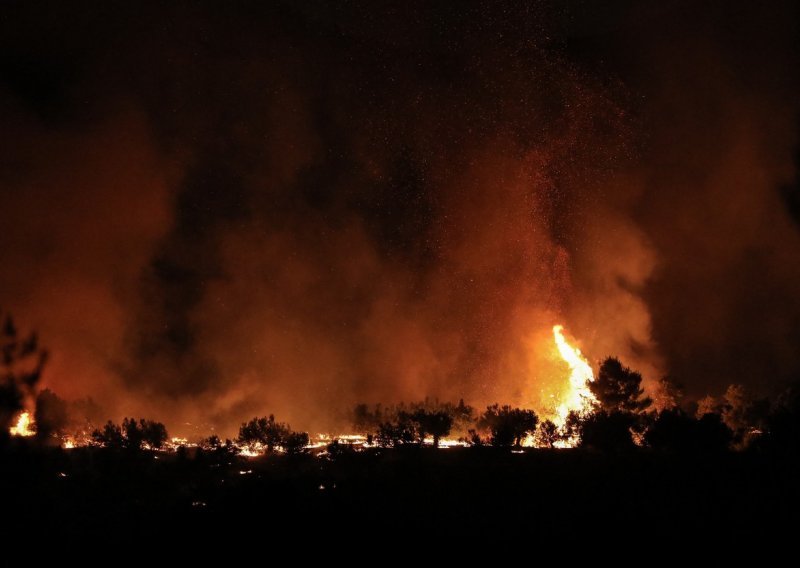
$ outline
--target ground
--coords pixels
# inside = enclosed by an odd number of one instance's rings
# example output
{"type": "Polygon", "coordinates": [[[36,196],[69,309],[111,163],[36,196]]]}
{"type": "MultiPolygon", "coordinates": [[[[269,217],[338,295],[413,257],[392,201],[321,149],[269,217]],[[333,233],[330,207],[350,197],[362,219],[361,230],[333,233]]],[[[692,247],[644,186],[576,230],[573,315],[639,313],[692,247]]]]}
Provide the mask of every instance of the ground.
{"type": "Polygon", "coordinates": [[[778,529],[798,525],[798,462],[789,459],[750,453],[730,453],[713,456],[676,456],[643,451],[610,455],[581,450],[530,450],[519,454],[487,448],[410,448],[346,454],[334,461],[311,456],[282,456],[217,460],[211,456],[114,452],[90,447],[68,451],[21,446],[8,450],[1,467],[7,510],[13,521],[9,534],[49,534],[73,543],[91,539],[115,542],[194,542],[206,534],[219,543],[264,541],[321,543],[410,542],[433,539],[445,543],[512,544],[588,538],[609,539],[620,546],[630,538],[672,543],[679,539],[721,539],[732,543],[740,539],[769,538],[778,529]]]}

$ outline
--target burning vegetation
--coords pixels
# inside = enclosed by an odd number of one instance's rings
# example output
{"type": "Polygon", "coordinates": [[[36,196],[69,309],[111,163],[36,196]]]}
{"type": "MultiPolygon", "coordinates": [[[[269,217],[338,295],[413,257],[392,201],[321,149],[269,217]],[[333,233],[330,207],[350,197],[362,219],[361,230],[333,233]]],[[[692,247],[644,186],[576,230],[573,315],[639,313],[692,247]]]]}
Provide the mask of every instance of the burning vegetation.
{"type": "Polygon", "coordinates": [[[83,447],[99,447],[111,450],[176,452],[190,449],[228,456],[254,457],[259,455],[312,453],[321,456],[339,456],[344,449],[363,450],[427,446],[435,448],[478,447],[563,449],[580,447],[619,451],[637,447],[678,451],[720,451],[772,444],[789,436],[793,423],[785,418],[797,399],[788,393],[774,404],[748,396],[741,386],[732,386],[719,401],[708,396],[692,405],[680,399],[680,389],[665,378],[659,387],[670,396],[656,409],[651,398],[644,395],[641,375],[611,356],[600,363],[596,376],[586,357],[567,339],[562,325],[553,326],[552,350],[561,358],[567,371],[549,406],[535,410],[496,403],[480,411],[460,400],[456,404],[432,399],[389,406],[357,404],[349,416],[351,431],[312,434],[294,430],[271,414],[242,423],[236,438],[222,440],[217,434],[194,440],[169,436],[165,425],[154,420],[126,418],[119,425],[109,420],[101,427],[94,427],[91,415],[98,416],[101,411],[88,400],[70,404],[48,389],[36,391],[46,357],[34,355],[37,350],[35,335],[23,343],[18,341],[16,328],[9,316],[5,323],[3,388],[6,396],[7,437],[33,437],[41,443],[72,450],[83,447]],[[15,371],[28,358],[37,362],[29,372],[15,371]],[[23,400],[34,400],[35,414],[23,408],[23,400]]]}
{"type": "Polygon", "coordinates": [[[349,416],[350,427],[339,432],[311,434],[294,429],[271,414],[241,422],[237,435],[226,439],[214,434],[193,439],[169,435],[165,424],[144,418],[94,423],[89,414],[101,415],[91,403],[68,403],[48,389],[37,391],[37,381],[16,382],[16,375],[5,373],[2,378],[5,389],[29,388],[35,413],[17,408],[5,436],[0,435],[5,480],[16,490],[8,501],[17,511],[61,511],[38,520],[53,531],[65,514],[78,520],[58,534],[81,535],[89,528],[112,539],[138,542],[156,526],[173,534],[197,534],[197,529],[212,530],[216,539],[256,539],[266,527],[283,542],[307,541],[309,533],[347,539],[357,526],[359,537],[374,538],[409,527],[451,537],[478,530],[481,543],[506,542],[509,534],[524,537],[533,509],[555,511],[533,533],[551,544],[579,508],[587,505],[658,528],[660,534],[671,534],[684,511],[652,507],[642,511],[641,502],[657,503],[663,487],[680,487],[677,503],[713,502],[712,513],[688,518],[701,531],[710,518],[734,534],[754,516],[779,509],[791,494],[800,455],[800,397],[794,388],[772,403],[755,399],[736,386],[722,396],[687,404],[673,383],[663,381],[670,402],[657,405],[643,392],[641,375],[614,358],[605,358],[594,370],[560,325],[553,328],[551,351],[563,360],[562,387],[547,406],[535,409],[496,403],[479,410],[461,400],[455,403],[432,399],[392,405],[355,404],[349,416]],[[249,519],[253,511],[269,511],[267,518],[253,525],[231,521],[249,519]],[[117,510],[124,511],[112,524],[97,527],[97,519],[117,510]],[[785,478],[775,479],[771,464],[788,463],[785,478]],[[729,496],[748,483],[749,490],[732,502],[729,496]],[[512,509],[497,520],[498,504],[512,509]],[[369,518],[367,523],[352,520],[342,527],[342,519],[369,518]],[[519,491],[530,486],[555,490],[519,491]]]}
{"type": "Polygon", "coordinates": [[[0,23],[0,488],[16,531],[45,536],[67,551],[127,537],[130,550],[161,542],[250,551],[254,542],[288,550],[290,540],[358,551],[373,542],[396,547],[427,539],[442,548],[462,549],[485,539],[533,550],[567,550],[606,527],[609,543],[654,542],[669,532],[709,535],[716,524],[749,538],[766,518],[789,517],[786,528],[800,525],[800,101],[798,1],[583,0],[320,1],[64,2],[3,2],[0,23]],[[569,547],[552,546],[558,535],[569,538],[569,547]]]}

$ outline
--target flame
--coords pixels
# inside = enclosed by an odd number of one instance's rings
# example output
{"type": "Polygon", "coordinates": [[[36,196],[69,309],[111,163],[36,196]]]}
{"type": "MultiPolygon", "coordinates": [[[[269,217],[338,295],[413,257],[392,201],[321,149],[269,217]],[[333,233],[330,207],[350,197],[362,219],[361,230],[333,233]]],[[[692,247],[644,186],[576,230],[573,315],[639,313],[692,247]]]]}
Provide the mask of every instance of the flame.
{"type": "Polygon", "coordinates": [[[591,366],[578,348],[571,346],[564,336],[562,325],[554,325],[553,330],[554,339],[559,354],[569,367],[570,373],[568,385],[559,397],[559,401],[556,407],[553,421],[558,427],[563,427],[570,412],[574,411],[583,414],[590,412],[593,406],[597,402],[596,398],[589,388],[589,383],[594,382],[594,375],[591,366]]]}
{"type": "Polygon", "coordinates": [[[31,416],[28,411],[24,411],[19,417],[15,426],[13,426],[8,430],[12,436],[18,436],[27,437],[35,435],[35,431],[33,428],[34,424],[31,416]]]}
{"type": "MultiPolygon", "coordinates": [[[[441,438],[439,441],[439,449],[447,449],[455,447],[468,447],[469,445],[466,441],[458,439],[452,438],[441,438]]],[[[424,445],[429,446],[433,446],[434,442],[433,437],[426,437],[423,441],[424,445]]]]}

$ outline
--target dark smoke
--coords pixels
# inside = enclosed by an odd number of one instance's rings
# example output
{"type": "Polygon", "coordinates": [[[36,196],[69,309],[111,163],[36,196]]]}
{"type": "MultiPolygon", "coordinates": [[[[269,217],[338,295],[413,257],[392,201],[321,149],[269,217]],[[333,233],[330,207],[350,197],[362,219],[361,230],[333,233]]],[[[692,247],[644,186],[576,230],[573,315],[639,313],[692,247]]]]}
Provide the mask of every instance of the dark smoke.
{"type": "Polygon", "coordinates": [[[323,3],[195,3],[164,5],[11,3],[0,27],[0,121],[4,126],[0,167],[0,303],[41,334],[54,356],[44,381],[63,397],[94,396],[120,415],[151,413],[179,433],[181,423],[204,421],[225,429],[254,414],[271,412],[301,428],[328,428],[351,403],[432,397],[543,405],[563,370],[549,356],[550,327],[563,322],[592,360],[613,354],[642,371],[651,386],[667,371],[697,396],[740,382],[760,391],[774,388],[800,370],[800,245],[796,220],[797,75],[796,14],[788,2],[768,9],[722,3],[614,3],[602,11],[578,1],[563,3],[323,3]]]}

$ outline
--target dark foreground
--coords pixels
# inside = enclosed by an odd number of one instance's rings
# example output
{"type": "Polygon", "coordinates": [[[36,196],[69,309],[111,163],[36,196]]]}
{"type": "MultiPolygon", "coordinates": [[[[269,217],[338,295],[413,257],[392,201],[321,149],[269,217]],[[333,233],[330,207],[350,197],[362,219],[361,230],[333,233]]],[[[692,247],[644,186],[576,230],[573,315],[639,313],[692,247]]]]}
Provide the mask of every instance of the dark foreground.
{"type": "Polygon", "coordinates": [[[343,455],[335,460],[303,456],[248,459],[209,455],[122,453],[90,448],[67,451],[20,446],[4,452],[1,468],[5,517],[12,522],[7,537],[38,532],[68,543],[97,538],[105,542],[156,542],[166,539],[260,542],[264,541],[355,544],[374,539],[387,543],[436,539],[455,543],[528,543],[588,537],[678,542],[673,539],[730,541],[779,539],[787,527],[798,527],[800,485],[797,460],[759,454],[733,453],[715,456],[679,456],[642,452],[608,455],[579,450],[533,451],[517,454],[485,448],[419,449],[385,450],[343,455]]]}

